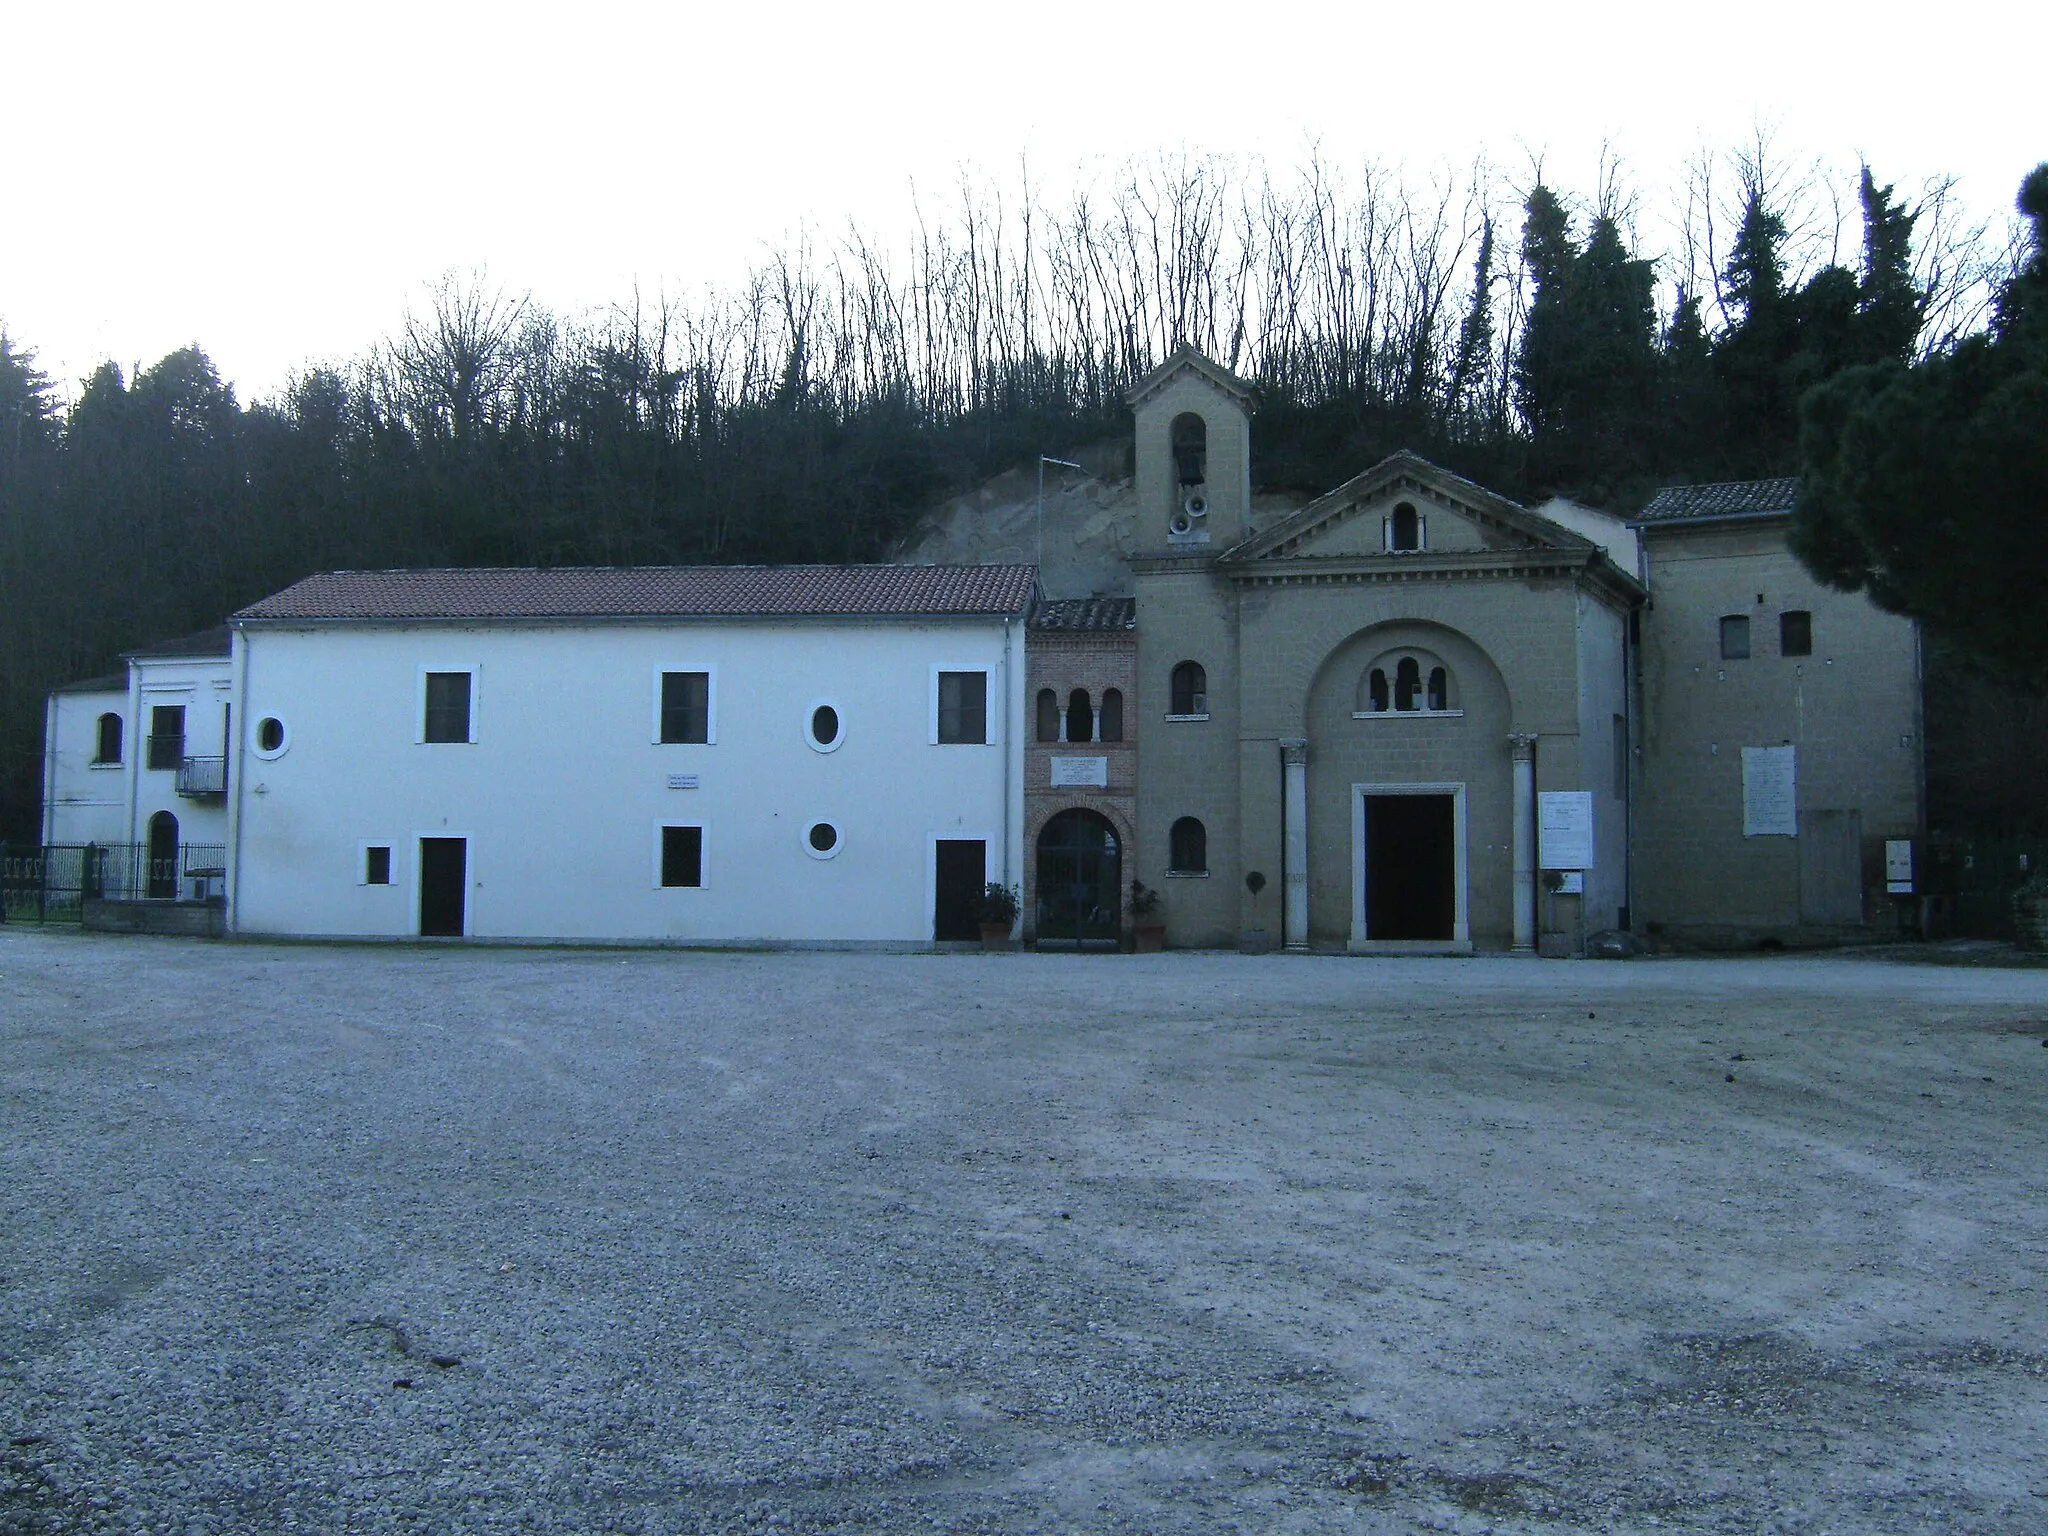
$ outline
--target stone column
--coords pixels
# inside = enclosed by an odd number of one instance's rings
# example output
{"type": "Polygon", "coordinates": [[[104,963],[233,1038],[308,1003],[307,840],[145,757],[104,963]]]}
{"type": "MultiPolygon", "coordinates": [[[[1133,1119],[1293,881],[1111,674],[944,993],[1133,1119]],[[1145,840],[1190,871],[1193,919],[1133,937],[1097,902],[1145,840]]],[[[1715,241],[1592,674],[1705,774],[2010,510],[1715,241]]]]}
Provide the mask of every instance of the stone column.
{"type": "Polygon", "coordinates": [[[1513,948],[1516,953],[1534,953],[1536,946],[1537,922],[1536,889],[1535,750],[1536,734],[1511,734],[1509,738],[1513,762],[1512,814],[1513,862],[1513,948]]]}
{"type": "Polygon", "coordinates": [[[1307,739],[1289,738],[1280,741],[1284,772],[1283,796],[1285,877],[1284,886],[1284,945],[1290,951],[1307,951],[1309,938],[1309,906],[1308,835],[1306,789],[1307,739]]]}

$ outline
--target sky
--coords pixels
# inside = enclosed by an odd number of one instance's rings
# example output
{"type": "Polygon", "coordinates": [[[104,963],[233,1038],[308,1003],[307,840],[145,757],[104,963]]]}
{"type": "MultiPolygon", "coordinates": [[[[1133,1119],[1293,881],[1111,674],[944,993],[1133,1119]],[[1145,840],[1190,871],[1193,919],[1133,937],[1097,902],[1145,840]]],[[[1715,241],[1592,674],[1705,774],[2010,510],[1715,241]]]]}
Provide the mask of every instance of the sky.
{"type": "Polygon", "coordinates": [[[1539,158],[1553,186],[1590,195],[1605,152],[1653,224],[1691,158],[1768,138],[1787,163],[1870,164],[1902,189],[1950,173],[1972,212],[2001,221],[2024,172],[2048,155],[2048,108],[2030,71],[2048,43],[2048,7],[1959,0],[1936,9],[1721,0],[1706,6],[1534,4],[1071,3],[994,7],[881,0],[830,5],[562,4],[70,4],[0,0],[0,328],[34,350],[65,396],[103,359],[131,366],[197,341],[247,400],[271,394],[299,367],[354,358],[393,333],[440,273],[476,271],[563,314],[663,291],[680,298],[734,283],[805,229],[827,244],[852,221],[890,240],[968,174],[1014,185],[1020,165],[1049,193],[1158,152],[1226,155],[1288,171],[1314,153],[1339,168],[1372,160],[1426,178],[1486,162],[1519,183],[1539,158]]]}

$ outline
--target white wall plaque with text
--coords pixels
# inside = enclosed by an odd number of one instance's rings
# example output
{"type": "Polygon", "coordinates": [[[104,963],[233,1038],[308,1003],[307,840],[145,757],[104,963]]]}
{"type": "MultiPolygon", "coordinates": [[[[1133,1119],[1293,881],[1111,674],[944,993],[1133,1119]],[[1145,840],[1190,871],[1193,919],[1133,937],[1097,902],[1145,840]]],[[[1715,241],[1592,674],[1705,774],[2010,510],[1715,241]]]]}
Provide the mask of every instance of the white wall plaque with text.
{"type": "Polygon", "coordinates": [[[1050,783],[1052,787],[1088,787],[1107,788],[1107,756],[1055,756],[1050,759],[1050,783]]]}

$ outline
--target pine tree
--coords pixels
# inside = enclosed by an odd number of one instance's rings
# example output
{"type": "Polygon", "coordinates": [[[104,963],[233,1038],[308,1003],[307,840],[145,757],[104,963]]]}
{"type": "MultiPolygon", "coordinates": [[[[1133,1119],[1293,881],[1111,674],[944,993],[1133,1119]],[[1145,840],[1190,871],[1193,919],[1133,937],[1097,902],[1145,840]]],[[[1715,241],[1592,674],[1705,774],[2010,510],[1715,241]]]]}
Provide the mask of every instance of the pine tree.
{"type": "Polygon", "coordinates": [[[2048,687],[2048,626],[2040,621],[2040,595],[2048,584],[2048,321],[2048,163],[2025,179],[2017,203],[2032,227],[2026,259],[2001,291],[1993,332],[1910,366],[1892,360],[1850,369],[1810,392],[1801,404],[1803,481],[1793,532],[1793,548],[1816,575],[1841,590],[1866,590],[1883,608],[1911,615],[1973,657],[2033,687],[2048,687]]]}

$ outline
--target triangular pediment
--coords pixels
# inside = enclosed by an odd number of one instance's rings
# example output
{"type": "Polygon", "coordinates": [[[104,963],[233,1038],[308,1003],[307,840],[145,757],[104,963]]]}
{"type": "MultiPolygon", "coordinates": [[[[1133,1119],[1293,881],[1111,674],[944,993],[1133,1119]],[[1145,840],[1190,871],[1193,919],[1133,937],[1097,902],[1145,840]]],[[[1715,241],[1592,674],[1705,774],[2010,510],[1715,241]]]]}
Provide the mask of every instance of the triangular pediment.
{"type": "Polygon", "coordinates": [[[1254,401],[1252,387],[1193,347],[1183,344],[1175,349],[1165,360],[1126,392],[1125,400],[1133,409],[1183,375],[1193,373],[1248,410],[1254,401]]]}
{"type": "Polygon", "coordinates": [[[1413,558],[1388,552],[1388,525],[1398,507],[1413,506],[1422,524],[1421,548],[1412,553],[1433,556],[1555,551],[1583,556],[1599,547],[1586,537],[1410,453],[1402,450],[1227,551],[1220,563],[1235,565],[1318,559],[1413,558]]]}

